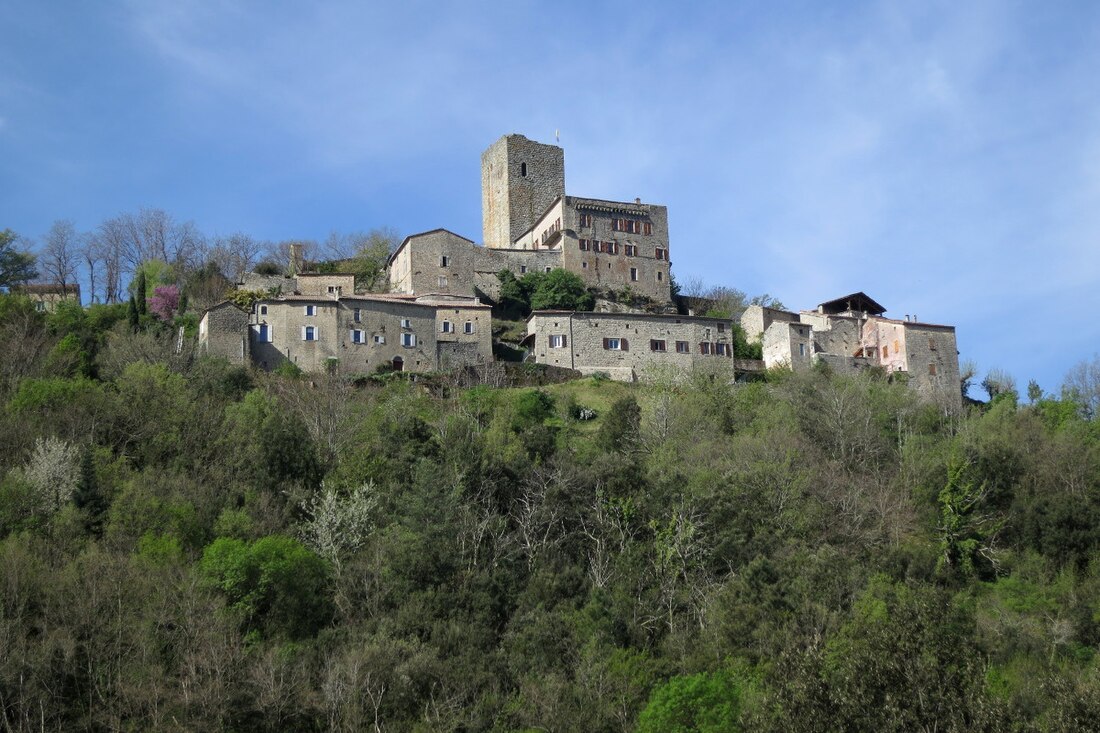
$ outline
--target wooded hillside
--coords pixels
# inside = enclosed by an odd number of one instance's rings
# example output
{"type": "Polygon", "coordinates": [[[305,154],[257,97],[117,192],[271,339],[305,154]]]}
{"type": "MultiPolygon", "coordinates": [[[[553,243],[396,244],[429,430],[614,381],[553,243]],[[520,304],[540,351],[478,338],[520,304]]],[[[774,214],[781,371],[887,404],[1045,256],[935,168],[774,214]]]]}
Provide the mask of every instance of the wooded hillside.
{"type": "Polygon", "coordinates": [[[963,415],[945,416],[881,374],[842,379],[822,371],[771,374],[762,382],[734,386],[707,377],[630,386],[592,378],[537,388],[495,387],[442,376],[411,383],[397,374],[356,381],[337,375],[261,374],[198,358],[153,322],[132,323],[125,306],[63,306],[48,317],[18,297],[0,299],[0,730],[671,731],[1083,731],[1100,729],[1100,430],[1082,390],[1021,401],[1011,390],[963,415]]]}

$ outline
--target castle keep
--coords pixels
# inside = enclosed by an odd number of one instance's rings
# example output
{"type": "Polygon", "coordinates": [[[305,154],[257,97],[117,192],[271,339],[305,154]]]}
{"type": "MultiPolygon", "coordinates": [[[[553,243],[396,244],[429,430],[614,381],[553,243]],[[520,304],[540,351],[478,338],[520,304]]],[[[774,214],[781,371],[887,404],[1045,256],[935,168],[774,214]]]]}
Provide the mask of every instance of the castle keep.
{"type": "Polygon", "coordinates": [[[391,289],[399,293],[434,292],[497,297],[499,285],[496,274],[507,269],[519,277],[529,272],[562,268],[579,276],[586,286],[602,291],[625,291],[661,304],[670,302],[670,264],[667,208],[659,205],[566,196],[565,190],[564,152],[560,147],[534,142],[521,135],[505,135],[482,154],[482,209],[484,246],[443,229],[409,236],[388,260],[391,289]]]}
{"type": "Polygon", "coordinates": [[[664,372],[682,374],[700,370],[729,377],[770,368],[806,369],[821,363],[842,374],[875,367],[904,377],[921,396],[952,410],[962,402],[954,327],[886,318],[885,307],[859,292],[797,312],[759,306],[747,307],[738,322],[750,343],[760,343],[762,360],[734,359],[734,320],[677,314],[672,303],[668,214],[665,206],[566,195],[563,149],[514,134],[497,139],[482,155],[482,244],[442,228],[408,236],[387,260],[390,294],[356,294],[352,275],[301,273],[301,262],[294,261],[291,278],[250,276],[242,287],[270,292],[245,312],[226,302],[207,310],[199,324],[202,350],[270,370],[286,361],[309,371],[335,367],[357,373],[383,368],[423,372],[492,361],[491,308],[480,299],[499,297],[501,270],[517,276],[560,268],[575,274],[594,292],[624,294],[651,303],[646,313],[607,304],[596,312],[534,311],[527,322],[528,360],[629,381],[664,372]]]}

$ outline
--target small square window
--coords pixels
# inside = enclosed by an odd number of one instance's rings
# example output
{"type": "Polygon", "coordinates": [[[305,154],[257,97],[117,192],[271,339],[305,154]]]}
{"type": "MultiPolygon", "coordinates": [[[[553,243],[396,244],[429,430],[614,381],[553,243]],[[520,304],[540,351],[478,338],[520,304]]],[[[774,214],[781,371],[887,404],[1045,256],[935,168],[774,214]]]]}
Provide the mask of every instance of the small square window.
{"type": "Polygon", "coordinates": [[[621,338],[605,338],[604,341],[604,348],[608,350],[621,350],[621,338]]]}
{"type": "Polygon", "coordinates": [[[676,341],[676,352],[678,353],[685,354],[690,352],[689,342],[685,341],[676,341]]]}
{"type": "Polygon", "coordinates": [[[353,344],[363,344],[363,331],[358,329],[354,329],[350,331],[350,337],[353,344]]]}
{"type": "Polygon", "coordinates": [[[356,324],[361,322],[361,309],[355,308],[353,311],[353,320],[356,324]]]}
{"type": "Polygon", "coordinates": [[[312,305],[308,305],[304,306],[304,316],[316,316],[316,306],[312,305]]]}
{"type": "Polygon", "coordinates": [[[637,268],[630,268],[630,280],[634,282],[638,282],[638,272],[637,268]]]}
{"type": "Polygon", "coordinates": [[[552,269],[552,267],[548,266],[545,267],[545,272],[548,273],[550,273],[552,269]]]}
{"type": "Polygon", "coordinates": [[[447,255],[442,255],[440,259],[440,266],[443,267],[447,267],[449,263],[449,259],[447,255]]]}
{"type": "Polygon", "coordinates": [[[937,372],[936,371],[936,364],[931,362],[928,366],[928,372],[930,376],[935,376],[937,372]]]}
{"type": "Polygon", "coordinates": [[[305,326],[303,329],[303,340],[308,341],[317,341],[317,331],[316,327],[312,326],[305,326]]]}
{"type": "Polygon", "coordinates": [[[373,336],[373,342],[376,344],[385,344],[385,339],[384,335],[378,334],[373,336]]]}
{"type": "Polygon", "coordinates": [[[403,333],[401,336],[402,347],[414,347],[416,344],[416,338],[415,334],[409,333],[403,333]]]}
{"type": "Polygon", "coordinates": [[[402,320],[401,318],[401,327],[404,328],[411,328],[411,320],[407,318],[403,318],[402,320]]]}
{"type": "Polygon", "coordinates": [[[527,272],[527,268],[525,265],[521,265],[520,268],[520,270],[521,274],[525,274],[527,272]]]}
{"type": "Polygon", "coordinates": [[[268,313],[268,306],[266,305],[261,305],[260,308],[260,314],[263,315],[267,315],[268,313]]]}
{"type": "Polygon", "coordinates": [[[550,335],[548,342],[549,348],[564,348],[566,345],[566,337],[563,335],[550,335]]]}
{"type": "Polygon", "coordinates": [[[663,340],[651,340],[651,351],[658,352],[662,352],[662,353],[666,351],[666,342],[663,340]]]}
{"type": "Polygon", "coordinates": [[[466,321],[464,324],[464,334],[474,334],[474,325],[472,321],[466,321]]]}
{"type": "Polygon", "coordinates": [[[444,288],[448,287],[448,278],[445,276],[439,276],[437,281],[439,287],[444,288]]]}
{"type": "Polygon", "coordinates": [[[444,320],[441,325],[441,333],[453,333],[453,325],[450,321],[444,320]]]}
{"type": "Polygon", "coordinates": [[[656,279],[659,283],[663,281],[663,272],[659,271],[656,274],[656,279]]]}

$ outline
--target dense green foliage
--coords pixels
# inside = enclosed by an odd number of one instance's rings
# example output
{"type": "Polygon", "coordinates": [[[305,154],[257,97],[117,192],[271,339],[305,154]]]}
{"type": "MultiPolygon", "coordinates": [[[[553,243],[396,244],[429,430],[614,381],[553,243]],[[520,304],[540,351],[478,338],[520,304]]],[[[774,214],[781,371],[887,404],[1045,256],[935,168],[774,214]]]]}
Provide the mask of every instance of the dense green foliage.
{"type": "Polygon", "coordinates": [[[171,330],[130,329],[124,305],[42,314],[7,296],[0,298],[0,575],[0,728],[5,730],[780,731],[1083,731],[1100,729],[1100,432],[1080,389],[1022,405],[1010,391],[964,415],[946,415],[879,376],[774,373],[764,382],[730,385],[708,377],[631,386],[596,378],[522,390],[394,377],[357,384],[339,375],[263,375],[176,351],[171,330]]]}
{"type": "Polygon", "coordinates": [[[0,288],[6,288],[12,285],[24,283],[35,278],[38,274],[35,268],[35,257],[30,253],[17,248],[18,236],[9,229],[0,230],[0,288]]]}
{"type": "Polygon", "coordinates": [[[530,271],[518,279],[507,269],[497,274],[501,284],[498,306],[502,316],[510,318],[526,318],[532,310],[591,310],[596,300],[586,288],[579,276],[561,268],[556,268],[548,272],[530,271]]]}

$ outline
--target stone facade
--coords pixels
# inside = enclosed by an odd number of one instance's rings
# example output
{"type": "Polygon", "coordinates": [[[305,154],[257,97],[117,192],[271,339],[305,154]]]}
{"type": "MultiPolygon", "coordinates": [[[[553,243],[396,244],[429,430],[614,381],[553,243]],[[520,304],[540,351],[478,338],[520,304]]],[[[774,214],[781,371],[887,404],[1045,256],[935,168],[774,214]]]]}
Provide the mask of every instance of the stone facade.
{"type": "Polygon", "coordinates": [[[769,368],[784,366],[797,370],[810,367],[813,362],[814,347],[813,343],[813,330],[810,325],[776,320],[772,323],[764,333],[761,340],[764,364],[769,368]]]}
{"type": "Polygon", "coordinates": [[[469,297],[427,296],[408,298],[358,295],[338,297],[295,295],[256,301],[250,315],[224,303],[207,311],[200,325],[200,344],[205,340],[207,353],[225,356],[236,363],[249,361],[260,368],[271,370],[287,360],[307,372],[334,368],[346,373],[370,373],[382,368],[422,372],[492,361],[490,308],[469,297]],[[227,307],[237,310],[241,317],[224,318],[227,307]]]}
{"type": "Polygon", "coordinates": [[[720,371],[732,378],[736,370],[747,366],[733,358],[732,321],[714,318],[627,313],[620,314],[556,311],[535,311],[528,320],[528,337],[536,363],[565,367],[587,374],[603,372],[620,381],[633,381],[664,372],[678,377],[702,369],[720,371]]]}
{"type": "Polygon", "coordinates": [[[242,366],[250,362],[250,341],[248,335],[249,313],[227,301],[212,307],[205,312],[199,322],[198,344],[200,353],[223,357],[236,365],[242,366]]]}
{"type": "Polygon", "coordinates": [[[628,288],[634,293],[662,303],[671,301],[671,271],[667,208],[659,205],[615,202],[570,196],[565,198],[562,208],[564,226],[562,233],[563,267],[580,276],[587,286],[598,289],[621,290],[628,288]]]}
{"type": "Polygon", "coordinates": [[[514,242],[537,221],[553,202],[565,194],[564,171],[564,151],[559,147],[531,141],[521,134],[505,135],[488,148],[481,156],[483,234],[484,246],[492,248],[512,248],[514,242]]]}

